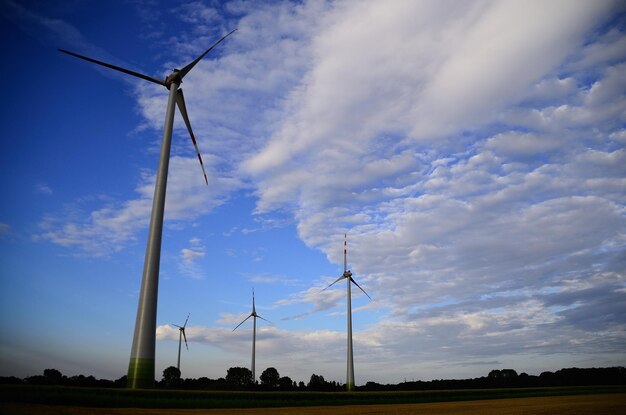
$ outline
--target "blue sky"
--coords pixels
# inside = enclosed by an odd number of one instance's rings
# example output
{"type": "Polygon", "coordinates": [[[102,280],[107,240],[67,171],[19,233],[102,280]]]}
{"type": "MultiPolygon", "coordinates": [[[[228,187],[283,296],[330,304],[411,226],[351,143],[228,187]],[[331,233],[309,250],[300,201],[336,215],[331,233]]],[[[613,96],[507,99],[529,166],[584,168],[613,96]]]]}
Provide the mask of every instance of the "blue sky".
{"type": "Polygon", "coordinates": [[[348,265],[374,301],[353,290],[356,383],[484,376],[490,369],[507,367],[532,374],[567,367],[626,365],[626,228],[624,202],[626,183],[626,23],[624,3],[605,1],[418,1],[188,2],[2,1],[4,97],[0,159],[2,200],[0,204],[0,375],[29,376],[53,366],[68,375],[89,374],[114,380],[127,373],[167,91],[162,88],[59,53],[59,47],[160,78],[187,64],[233,27],[239,29],[195,67],[182,84],[190,117],[210,180],[206,186],[183,122],[177,114],[170,164],[157,319],[157,377],[176,360],[178,325],[191,312],[187,333],[190,348],[181,357],[182,376],[218,378],[230,367],[250,365],[251,323],[231,331],[251,310],[251,290],[255,288],[258,313],[274,323],[259,322],[256,373],[272,366],[295,380],[307,381],[312,373],[345,382],[345,288],[321,289],[342,273],[343,234],[348,233],[348,265]]]}

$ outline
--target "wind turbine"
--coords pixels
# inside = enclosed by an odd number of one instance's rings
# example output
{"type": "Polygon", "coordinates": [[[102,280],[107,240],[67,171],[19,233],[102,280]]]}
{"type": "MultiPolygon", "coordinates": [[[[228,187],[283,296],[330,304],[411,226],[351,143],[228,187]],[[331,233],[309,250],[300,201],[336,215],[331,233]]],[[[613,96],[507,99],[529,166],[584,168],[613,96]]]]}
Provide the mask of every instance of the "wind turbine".
{"type": "Polygon", "coordinates": [[[351,290],[351,283],[354,283],[371,301],[371,297],[358,284],[352,277],[351,271],[347,269],[347,235],[344,233],[344,272],[340,277],[331,284],[322,290],[323,291],[343,279],[347,280],[347,363],[346,386],[348,391],[352,391],[354,388],[354,372],[353,353],[352,330],[351,290]]]}
{"type": "Polygon", "coordinates": [[[256,332],[256,319],[259,318],[268,322],[272,324],[270,321],[260,316],[256,312],[255,307],[254,292],[254,288],[252,292],[253,301],[252,310],[251,314],[247,317],[233,329],[233,332],[246,321],[251,317],[253,317],[253,332],[252,355],[251,369],[252,373],[253,381],[254,383],[256,381],[255,372],[255,354],[256,332]]]}
{"type": "Polygon", "coordinates": [[[157,304],[162,232],[165,200],[173,124],[175,112],[174,107],[178,106],[195,148],[207,185],[208,181],[199,150],[188,117],[183,92],[180,86],[184,78],[202,58],[227,37],[233,33],[236,29],[221,38],[196,59],[181,69],[175,69],[163,80],[159,79],[64,50],[58,49],[63,53],[164,86],[169,90],[169,95],[165,119],[150,222],[137,314],[128,372],[128,388],[148,388],[154,386],[155,355],[157,304]]]}
{"type": "Polygon", "coordinates": [[[188,350],[188,346],[185,333],[186,324],[187,324],[190,314],[190,312],[187,317],[183,326],[179,326],[175,324],[172,325],[179,328],[179,345],[178,352],[177,367],[180,373],[180,365],[181,345],[181,337],[184,338],[187,350],[188,350]]]}

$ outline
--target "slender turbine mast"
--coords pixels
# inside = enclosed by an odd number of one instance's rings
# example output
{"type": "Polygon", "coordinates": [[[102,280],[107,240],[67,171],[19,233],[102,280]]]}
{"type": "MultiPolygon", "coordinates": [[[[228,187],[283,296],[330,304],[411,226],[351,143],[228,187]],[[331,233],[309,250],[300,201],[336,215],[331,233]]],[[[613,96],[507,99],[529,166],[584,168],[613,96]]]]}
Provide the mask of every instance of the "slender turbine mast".
{"type": "Polygon", "coordinates": [[[178,106],[191,138],[203,171],[205,181],[208,186],[208,181],[199,150],[190,123],[187,113],[183,92],[180,86],[184,78],[202,58],[227,37],[237,29],[235,29],[220,39],[196,59],[181,69],[176,69],[163,80],[126,69],[61,49],[59,51],[102,66],[164,86],[169,90],[169,95],[164,125],[160,156],[156,180],[147,245],[132,348],[130,357],[128,373],[128,388],[144,388],[153,387],[154,383],[156,327],[158,287],[162,232],[166,190],[173,125],[175,112],[174,107],[178,106]]]}
{"type": "Polygon", "coordinates": [[[251,314],[247,317],[233,329],[233,332],[246,321],[251,317],[253,317],[253,333],[252,352],[251,369],[253,380],[253,382],[256,382],[255,371],[255,355],[256,333],[256,319],[259,318],[268,322],[272,324],[270,321],[262,317],[256,313],[255,307],[254,292],[254,288],[252,292],[253,301],[252,310],[251,314]]]}
{"type": "Polygon", "coordinates": [[[347,282],[347,361],[346,386],[348,391],[352,391],[354,388],[354,370],[353,353],[352,330],[351,290],[351,283],[354,283],[371,301],[371,297],[358,284],[352,277],[351,271],[347,269],[347,235],[344,233],[344,273],[336,280],[322,291],[327,289],[344,278],[347,282]]]}
{"type": "Polygon", "coordinates": [[[183,326],[179,326],[175,324],[172,325],[179,328],[179,346],[178,351],[177,368],[180,373],[180,362],[181,348],[181,344],[182,338],[184,338],[187,350],[189,350],[186,338],[185,331],[186,325],[188,321],[190,314],[190,312],[187,317],[183,326]]]}

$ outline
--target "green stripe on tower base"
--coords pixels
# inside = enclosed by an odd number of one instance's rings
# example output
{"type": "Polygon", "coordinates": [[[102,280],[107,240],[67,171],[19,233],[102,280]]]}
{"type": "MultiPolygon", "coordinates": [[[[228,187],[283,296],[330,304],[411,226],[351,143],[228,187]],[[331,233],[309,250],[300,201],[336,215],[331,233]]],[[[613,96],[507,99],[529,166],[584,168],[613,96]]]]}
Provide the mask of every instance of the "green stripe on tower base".
{"type": "Polygon", "coordinates": [[[132,389],[149,388],[154,388],[154,379],[155,363],[154,359],[138,358],[131,358],[130,360],[127,379],[127,387],[132,389]]]}

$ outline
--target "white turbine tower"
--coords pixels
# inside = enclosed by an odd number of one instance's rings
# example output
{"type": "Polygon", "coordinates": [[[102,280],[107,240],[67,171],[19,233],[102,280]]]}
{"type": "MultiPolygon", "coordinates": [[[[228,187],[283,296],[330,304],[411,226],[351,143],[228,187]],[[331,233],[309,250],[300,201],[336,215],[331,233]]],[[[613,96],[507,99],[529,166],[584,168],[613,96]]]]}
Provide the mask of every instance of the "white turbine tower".
{"type": "Polygon", "coordinates": [[[352,277],[351,271],[347,269],[347,235],[344,233],[344,272],[340,277],[322,291],[327,289],[339,281],[345,279],[347,283],[347,361],[346,386],[348,391],[352,391],[354,388],[354,372],[353,353],[352,330],[351,290],[351,283],[354,283],[371,301],[371,297],[358,284],[352,277]]]}
{"type": "Polygon", "coordinates": [[[186,325],[188,321],[190,314],[190,312],[187,317],[183,326],[179,326],[175,324],[172,325],[179,328],[179,346],[178,351],[177,368],[180,374],[180,362],[181,350],[182,338],[184,338],[187,350],[189,350],[186,338],[185,331],[186,325]]]}
{"type": "Polygon", "coordinates": [[[183,92],[180,86],[184,78],[202,58],[227,37],[237,29],[235,29],[220,39],[196,59],[181,69],[174,69],[171,74],[162,80],[61,49],[59,51],[87,61],[143,79],[165,87],[169,90],[169,95],[164,124],[160,156],[155,185],[154,195],[144,265],[133,340],[128,371],[128,388],[149,388],[154,386],[156,327],[158,288],[162,233],[166,190],[175,106],[178,106],[197,153],[207,185],[208,181],[187,113],[183,92]]]}
{"type": "Polygon", "coordinates": [[[256,333],[256,319],[259,318],[268,322],[272,324],[270,321],[264,318],[257,314],[255,309],[254,288],[252,294],[253,299],[252,310],[251,314],[247,317],[233,329],[233,332],[246,321],[251,317],[253,317],[253,334],[252,351],[251,370],[254,383],[256,381],[255,372],[255,355],[256,333]]]}

